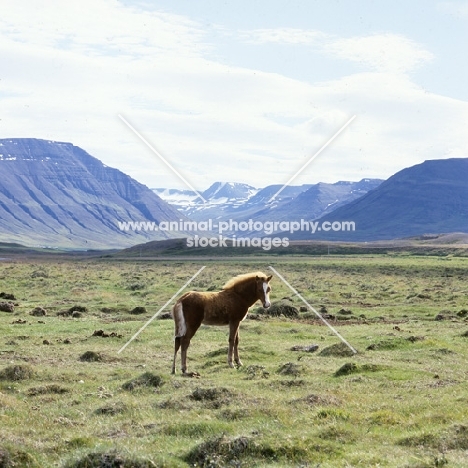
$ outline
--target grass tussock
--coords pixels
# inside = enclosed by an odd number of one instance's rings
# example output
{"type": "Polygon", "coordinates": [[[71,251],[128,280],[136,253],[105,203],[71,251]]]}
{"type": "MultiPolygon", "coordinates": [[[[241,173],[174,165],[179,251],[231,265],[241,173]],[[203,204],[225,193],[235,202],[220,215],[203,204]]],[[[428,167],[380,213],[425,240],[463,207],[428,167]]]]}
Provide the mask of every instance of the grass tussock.
{"type": "Polygon", "coordinates": [[[406,437],[403,438],[399,441],[399,445],[411,447],[422,447],[436,449],[442,452],[445,452],[451,450],[459,450],[464,451],[468,450],[468,426],[463,424],[456,424],[447,429],[436,432],[424,432],[406,437]]]}
{"type": "Polygon", "coordinates": [[[103,361],[103,357],[102,354],[94,351],[87,351],[81,355],[79,359],[83,362],[99,362],[103,361]]]}
{"type": "Polygon", "coordinates": [[[15,468],[19,467],[24,468],[39,468],[40,466],[33,456],[29,452],[24,451],[17,447],[12,447],[0,446],[0,468],[15,468]]]}
{"type": "Polygon", "coordinates": [[[114,416],[120,414],[126,413],[129,410],[128,405],[122,402],[114,402],[96,409],[95,412],[96,415],[107,415],[114,416]]]}
{"type": "Polygon", "coordinates": [[[285,441],[279,440],[272,441],[264,440],[257,440],[253,437],[242,436],[231,437],[223,436],[211,438],[192,448],[185,457],[185,461],[192,466],[207,468],[227,468],[233,466],[263,466],[278,462],[282,466],[299,466],[313,454],[315,459],[328,455],[339,453],[339,450],[335,444],[325,441],[320,442],[301,439],[285,441]]]}
{"type": "Polygon", "coordinates": [[[344,343],[340,342],[332,345],[325,348],[320,351],[319,355],[323,357],[350,357],[356,354],[344,343]]]}
{"type": "Polygon", "coordinates": [[[259,365],[249,365],[249,366],[241,368],[242,372],[246,373],[246,379],[249,380],[267,379],[270,377],[270,373],[267,371],[265,366],[259,365]]]}
{"type": "Polygon", "coordinates": [[[226,388],[222,387],[206,388],[202,388],[198,387],[190,394],[190,399],[194,401],[203,403],[207,408],[212,408],[217,409],[225,405],[230,404],[235,396],[232,391],[226,388]]]}
{"type": "Polygon", "coordinates": [[[288,362],[280,366],[277,372],[279,375],[288,376],[298,377],[304,374],[305,372],[304,367],[301,365],[290,362],[288,362]]]}
{"type": "Polygon", "coordinates": [[[353,374],[360,373],[373,372],[377,372],[385,369],[384,366],[379,365],[375,364],[368,364],[358,365],[352,362],[349,362],[342,365],[333,375],[336,377],[353,374]]]}
{"type": "Polygon", "coordinates": [[[206,468],[224,467],[229,465],[234,466],[239,465],[243,458],[255,451],[255,447],[252,440],[247,437],[228,438],[224,436],[213,438],[195,446],[185,457],[185,461],[192,466],[196,466],[206,468]]]}
{"type": "Polygon", "coordinates": [[[308,406],[326,406],[330,405],[337,406],[341,405],[341,400],[333,395],[326,395],[310,394],[306,396],[298,399],[291,400],[291,403],[295,405],[304,404],[308,406]]]}
{"type": "Polygon", "coordinates": [[[84,455],[75,460],[67,462],[63,468],[156,468],[158,465],[149,460],[143,459],[122,454],[116,451],[111,451],[109,452],[92,452],[84,455]]]}
{"type": "Polygon", "coordinates": [[[0,380],[19,381],[31,379],[34,375],[34,370],[28,365],[14,365],[3,368],[0,372],[0,380]]]}
{"type": "Polygon", "coordinates": [[[122,385],[123,390],[132,391],[138,389],[147,388],[151,388],[156,389],[162,386],[164,382],[162,377],[158,375],[154,374],[150,372],[146,372],[138,377],[127,382],[122,385]]]}
{"type": "Polygon", "coordinates": [[[69,392],[68,388],[61,386],[57,384],[49,384],[42,386],[29,388],[26,392],[28,396],[35,396],[49,394],[54,394],[59,395],[64,394],[69,392]]]}

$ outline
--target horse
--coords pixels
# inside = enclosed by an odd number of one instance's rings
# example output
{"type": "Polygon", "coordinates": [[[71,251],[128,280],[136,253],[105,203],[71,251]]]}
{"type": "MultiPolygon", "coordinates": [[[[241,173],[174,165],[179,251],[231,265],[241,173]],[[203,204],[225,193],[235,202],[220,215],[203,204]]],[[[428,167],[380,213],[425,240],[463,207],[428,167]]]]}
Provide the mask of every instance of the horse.
{"type": "Polygon", "coordinates": [[[175,323],[175,341],[174,356],[171,374],[175,374],[176,359],[179,348],[181,348],[181,372],[187,376],[187,350],[193,337],[201,324],[210,325],[229,325],[228,365],[234,368],[233,359],[238,366],[242,366],[238,351],[239,335],[239,326],[241,321],[245,319],[249,308],[260,299],[264,308],[270,307],[269,294],[271,290],[269,283],[273,275],[267,276],[261,272],[255,272],[236,276],[228,281],[219,292],[204,292],[190,291],[182,295],[176,302],[171,312],[175,323]]]}

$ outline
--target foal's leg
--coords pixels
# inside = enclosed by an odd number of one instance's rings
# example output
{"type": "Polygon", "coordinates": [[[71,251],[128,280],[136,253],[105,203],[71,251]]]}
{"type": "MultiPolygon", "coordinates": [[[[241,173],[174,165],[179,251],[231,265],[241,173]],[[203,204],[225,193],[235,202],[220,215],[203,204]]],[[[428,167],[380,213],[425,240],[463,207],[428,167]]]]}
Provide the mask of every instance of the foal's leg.
{"type": "Polygon", "coordinates": [[[186,335],[185,336],[181,338],[181,370],[183,374],[185,374],[187,369],[187,350],[190,344],[191,337],[189,338],[188,339],[186,335]]]}
{"type": "Polygon", "coordinates": [[[201,320],[195,327],[188,327],[185,335],[180,338],[181,346],[181,370],[183,374],[186,374],[187,368],[187,350],[190,344],[191,339],[195,334],[201,324],[201,320]]]}
{"type": "Polygon", "coordinates": [[[174,355],[172,369],[171,374],[175,374],[176,363],[176,359],[177,353],[180,347],[181,343],[181,337],[175,337],[174,355]]]}
{"type": "Polygon", "coordinates": [[[234,367],[233,360],[233,352],[236,358],[236,363],[238,363],[238,358],[239,360],[237,348],[238,340],[238,335],[239,321],[234,322],[230,322],[229,327],[230,327],[229,334],[228,360],[228,364],[230,367],[234,367]]]}
{"type": "Polygon", "coordinates": [[[237,331],[234,344],[234,359],[236,363],[238,366],[242,366],[243,364],[239,357],[238,349],[239,337],[239,329],[238,327],[237,331]]]}

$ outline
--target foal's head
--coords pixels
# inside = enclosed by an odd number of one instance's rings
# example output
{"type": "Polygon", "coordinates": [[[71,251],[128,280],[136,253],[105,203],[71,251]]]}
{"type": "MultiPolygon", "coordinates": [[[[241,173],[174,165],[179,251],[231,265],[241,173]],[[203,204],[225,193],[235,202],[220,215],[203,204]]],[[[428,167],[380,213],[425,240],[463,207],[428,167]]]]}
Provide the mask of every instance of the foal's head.
{"type": "Polygon", "coordinates": [[[261,300],[262,304],[264,308],[269,308],[271,304],[269,297],[269,294],[271,290],[269,283],[273,276],[271,275],[267,277],[256,276],[256,280],[257,296],[259,300],[261,300]]]}

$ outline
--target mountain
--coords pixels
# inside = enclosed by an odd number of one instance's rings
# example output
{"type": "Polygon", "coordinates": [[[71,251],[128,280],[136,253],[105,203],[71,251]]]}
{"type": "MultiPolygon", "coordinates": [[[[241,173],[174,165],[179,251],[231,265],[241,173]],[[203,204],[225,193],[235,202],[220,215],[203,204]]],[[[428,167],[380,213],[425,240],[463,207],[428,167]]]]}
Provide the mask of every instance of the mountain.
{"type": "Polygon", "coordinates": [[[240,203],[248,199],[258,191],[258,190],[251,186],[243,183],[221,182],[215,182],[206,190],[202,194],[203,198],[213,201],[216,200],[222,201],[223,200],[234,200],[240,203]]]}
{"type": "MultiPolygon", "coordinates": [[[[193,192],[185,191],[175,191],[171,189],[155,189],[158,194],[166,201],[177,207],[179,211],[194,220],[199,221],[210,219],[220,221],[234,220],[238,222],[253,219],[257,221],[292,221],[304,219],[309,220],[317,219],[335,208],[343,205],[361,196],[378,186],[382,181],[378,179],[364,179],[359,182],[346,182],[309,184],[300,186],[291,186],[271,185],[259,190],[245,184],[216,182],[208,189],[202,193],[205,202],[193,192]],[[281,193],[275,196],[281,188],[281,193]]],[[[250,235],[247,231],[243,235],[250,235]]]]}
{"type": "Polygon", "coordinates": [[[321,231],[313,235],[300,234],[294,238],[299,238],[362,241],[410,237],[431,234],[457,232],[468,233],[468,158],[454,158],[441,160],[430,160],[403,170],[395,174],[376,188],[360,198],[326,215],[319,220],[321,226],[323,222],[350,221],[355,222],[355,232],[321,231]]]}
{"type": "Polygon", "coordinates": [[[242,205],[259,191],[248,184],[228,182],[215,182],[206,190],[198,194],[195,191],[161,188],[152,189],[155,193],[168,203],[177,208],[180,212],[194,220],[205,220],[209,218],[215,219],[220,217],[223,213],[242,205]]]}
{"type": "Polygon", "coordinates": [[[182,217],[177,210],[166,203],[148,188],[116,169],[110,168],[80,148],[69,143],[24,138],[0,140],[0,242],[16,242],[31,246],[47,246],[90,249],[101,248],[120,248],[151,240],[168,238],[168,233],[160,231],[154,232],[137,232],[120,230],[118,223],[132,221],[152,221],[157,222],[178,220],[182,217]]]}
{"type": "Polygon", "coordinates": [[[152,191],[163,200],[182,212],[189,206],[191,206],[198,199],[202,201],[197,193],[191,190],[184,190],[168,188],[153,188],[152,191]]]}
{"type": "Polygon", "coordinates": [[[295,186],[287,186],[273,202],[268,201],[276,192],[281,189],[281,185],[272,185],[259,190],[247,184],[231,182],[215,182],[208,189],[201,193],[202,199],[194,191],[161,188],[153,189],[161,198],[175,207],[186,216],[195,221],[218,220],[228,220],[232,219],[238,221],[256,217],[263,211],[267,211],[272,207],[276,207],[290,201],[300,193],[306,190],[311,185],[295,186]]]}
{"type": "Polygon", "coordinates": [[[379,186],[383,181],[379,179],[363,179],[358,182],[340,181],[336,183],[320,183],[312,185],[305,191],[300,193],[289,202],[272,209],[269,214],[276,220],[289,220],[291,221],[303,219],[308,220],[314,220],[364,195],[379,186]]]}

